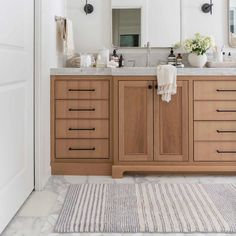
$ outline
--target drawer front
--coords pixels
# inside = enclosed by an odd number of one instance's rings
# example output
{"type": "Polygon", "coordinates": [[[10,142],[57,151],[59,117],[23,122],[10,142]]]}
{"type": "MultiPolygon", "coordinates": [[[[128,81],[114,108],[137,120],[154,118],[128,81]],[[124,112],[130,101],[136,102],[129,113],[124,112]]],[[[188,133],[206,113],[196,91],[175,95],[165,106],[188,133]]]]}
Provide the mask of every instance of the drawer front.
{"type": "Polygon", "coordinates": [[[107,120],[56,120],[56,138],[105,138],[105,139],[109,138],[109,121],[107,120]]]}
{"type": "Polygon", "coordinates": [[[218,121],[220,122],[214,121],[195,121],[194,126],[194,140],[197,141],[232,141],[236,140],[236,121],[232,122],[233,121],[218,121]]]}
{"type": "Polygon", "coordinates": [[[109,99],[109,81],[57,81],[56,84],[56,99],[109,99]]]}
{"type": "Polygon", "coordinates": [[[195,101],[194,104],[194,119],[197,120],[222,120],[232,120],[232,121],[236,120],[236,101],[195,101]]]}
{"type": "Polygon", "coordinates": [[[236,142],[195,142],[194,147],[194,160],[197,161],[209,162],[213,161],[220,162],[229,161],[236,162],[236,142]]]}
{"type": "Polygon", "coordinates": [[[69,139],[64,139],[59,140],[56,140],[56,158],[61,159],[108,159],[109,157],[109,141],[107,140],[82,139],[73,139],[75,140],[69,139]]]}
{"type": "Polygon", "coordinates": [[[195,81],[194,84],[194,99],[197,100],[236,100],[236,81],[195,81]]]}
{"type": "Polygon", "coordinates": [[[89,118],[93,119],[97,118],[98,119],[102,119],[102,118],[106,119],[109,118],[109,102],[105,100],[57,100],[56,103],[56,118],[81,118],[81,119],[85,118],[89,119],[89,118]]]}

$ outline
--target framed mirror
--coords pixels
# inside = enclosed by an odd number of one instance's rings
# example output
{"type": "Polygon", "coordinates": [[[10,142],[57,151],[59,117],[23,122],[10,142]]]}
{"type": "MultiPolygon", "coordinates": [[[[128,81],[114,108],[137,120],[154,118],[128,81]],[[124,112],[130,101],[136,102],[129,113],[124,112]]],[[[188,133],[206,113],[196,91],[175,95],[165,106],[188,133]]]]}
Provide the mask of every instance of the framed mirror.
{"type": "Polygon", "coordinates": [[[181,2],[182,0],[119,0],[112,0],[112,40],[113,46],[124,48],[139,48],[146,47],[148,41],[150,43],[151,47],[162,48],[170,47],[181,41],[181,2]]]}
{"type": "Polygon", "coordinates": [[[121,47],[141,47],[141,8],[136,8],[131,9],[112,9],[112,29],[113,45],[115,45],[121,47]]]}
{"type": "Polygon", "coordinates": [[[230,46],[235,48],[236,46],[236,0],[228,0],[228,21],[229,27],[228,25],[229,29],[229,44],[230,46]]]}

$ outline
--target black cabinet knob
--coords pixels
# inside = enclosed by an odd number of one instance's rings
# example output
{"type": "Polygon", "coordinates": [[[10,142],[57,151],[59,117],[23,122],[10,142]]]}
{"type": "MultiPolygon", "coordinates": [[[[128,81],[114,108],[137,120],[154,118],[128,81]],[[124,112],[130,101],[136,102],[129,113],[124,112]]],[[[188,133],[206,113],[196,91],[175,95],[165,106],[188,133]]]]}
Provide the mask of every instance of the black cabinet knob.
{"type": "Polygon", "coordinates": [[[153,87],[154,86],[150,85],[149,84],[148,89],[152,89],[153,87]]]}

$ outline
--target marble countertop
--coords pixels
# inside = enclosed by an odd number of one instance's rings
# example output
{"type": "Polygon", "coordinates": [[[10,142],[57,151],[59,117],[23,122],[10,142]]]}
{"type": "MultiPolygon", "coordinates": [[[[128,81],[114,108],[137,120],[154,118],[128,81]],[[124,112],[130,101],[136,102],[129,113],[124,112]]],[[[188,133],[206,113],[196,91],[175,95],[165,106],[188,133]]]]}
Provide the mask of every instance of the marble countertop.
{"type": "MultiPolygon", "coordinates": [[[[95,76],[149,76],[155,76],[156,74],[156,68],[154,67],[125,67],[123,68],[69,68],[53,68],[50,70],[50,74],[53,75],[74,75],[95,76]]],[[[236,68],[179,68],[177,69],[179,77],[180,76],[236,76],[236,68]]]]}

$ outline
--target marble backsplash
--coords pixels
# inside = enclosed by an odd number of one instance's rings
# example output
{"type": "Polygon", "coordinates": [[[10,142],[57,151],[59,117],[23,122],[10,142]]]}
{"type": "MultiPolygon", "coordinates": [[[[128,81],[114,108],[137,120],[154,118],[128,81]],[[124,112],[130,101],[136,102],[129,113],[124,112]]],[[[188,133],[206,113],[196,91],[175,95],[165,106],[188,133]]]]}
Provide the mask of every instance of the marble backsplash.
{"type": "MultiPolygon", "coordinates": [[[[124,59],[124,63],[125,67],[146,67],[147,61],[147,52],[145,49],[141,49],[140,52],[130,52],[126,50],[118,50],[117,53],[119,55],[123,54],[124,59]]],[[[167,50],[163,50],[163,52],[156,52],[151,50],[150,57],[150,67],[154,67],[160,64],[166,64],[168,59],[169,51],[167,50]]],[[[174,52],[176,56],[180,53],[181,53],[185,67],[190,67],[188,60],[188,53],[182,53],[178,50],[174,52]]],[[[208,52],[207,56],[209,61],[213,61],[213,54],[208,52]]],[[[231,60],[236,60],[236,53],[231,53],[231,60]]],[[[95,58],[97,57],[97,53],[92,54],[95,58]]],[[[226,52],[226,54],[227,55],[230,52],[226,52]]],[[[227,57],[226,55],[226,59],[227,59],[227,57]]]]}

